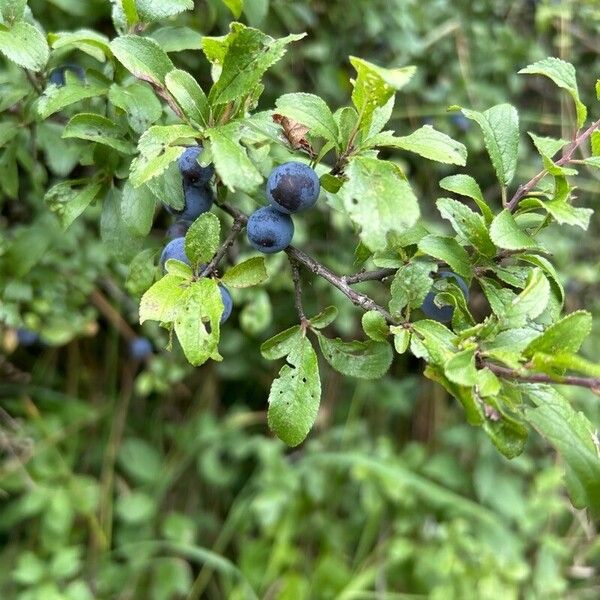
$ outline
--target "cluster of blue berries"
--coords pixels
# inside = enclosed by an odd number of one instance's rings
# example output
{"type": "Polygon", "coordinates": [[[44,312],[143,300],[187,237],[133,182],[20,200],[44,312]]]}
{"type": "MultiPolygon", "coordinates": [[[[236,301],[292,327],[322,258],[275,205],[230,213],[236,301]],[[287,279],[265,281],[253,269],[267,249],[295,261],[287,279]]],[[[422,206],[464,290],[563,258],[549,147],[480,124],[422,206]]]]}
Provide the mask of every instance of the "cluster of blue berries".
{"type": "Polygon", "coordinates": [[[314,170],[307,165],[299,162],[287,162],[275,168],[271,173],[267,181],[266,192],[270,206],[258,209],[249,217],[247,225],[247,235],[249,243],[260,252],[268,254],[275,253],[283,250],[290,245],[294,234],[294,225],[290,214],[309,209],[316,203],[320,190],[320,183],[317,175],[314,170]]]}
{"type": "MultiPolygon", "coordinates": [[[[165,205],[168,212],[174,215],[177,219],[167,231],[167,236],[170,240],[161,253],[160,264],[163,269],[167,260],[174,259],[190,265],[190,261],[185,252],[185,236],[192,223],[202,214],[207,212],[211,209],[214,199],[213,193],[209,183],[214,173],[213,165],[203,167],[197,162],[203,150],[202,146],[194,146],[186,149],[179,159],[178,166],[182,177],[184,196],[184,208],[178,211],[169,206],[165,205]]],[[[224,308],[221,320],[222,324],[230,317],[233,307],[233,301],[229,291],[225,286],[219,285],[224,308]]]]}

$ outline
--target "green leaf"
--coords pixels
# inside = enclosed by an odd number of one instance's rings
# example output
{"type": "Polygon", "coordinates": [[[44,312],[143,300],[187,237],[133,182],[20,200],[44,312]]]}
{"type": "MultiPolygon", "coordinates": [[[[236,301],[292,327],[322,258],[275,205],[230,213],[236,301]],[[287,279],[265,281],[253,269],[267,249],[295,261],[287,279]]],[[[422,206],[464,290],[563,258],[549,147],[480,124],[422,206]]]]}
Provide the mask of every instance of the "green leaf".
{"type": "Polygon", "coordinates": [[[539,248],[539,244],[528,234],[520,228],[515,219],[509,210],[505,209],[495,217],[491,225],[490,230],[491,238],[496,245],[501,248],[511,250],[517,250],[539,248]]]}
{"type": "Polygon", "coordinates": [[[334,339],[325,338],[321,333],[317,333],[320,347],[324,357],[333,368],[344,375],[365,379],[377,379],[383,376],[389,369],[393,356],[392,350],[389,344],[370,340],[363,342],[357,341],[345,342],[338,338],[334,339]]]}
{"type": "Polygon", "coordinates": [[[368,157],[356,157],[346,169],[348,179],[339,192],[345,207],[352,221],[361,228],[360,238],[371,251],[383,250],[386,246],[387,234],[393,231],[403,233],[415,224],[419,216],[418,202],[409,184],[398,167],[390,162],[368,157]]]}
{"type": "Polygon", "coordinates": [[[321,137],[329,141],[337,143],[339,134],[337,125],[331,111],[325,102],[320,97],[313,94],[305,93],[290,93],[282,96],[276,101],[277,113],[290,118],[309,128],[309,131],[312,135],[321,137]]]}
{"type": "Polygon", "coordinates": [[[158,43],[151,39],[133,35],[125,35],[115,38],[110,44],[111,51],[120,63],[137,78],[159,86],[164,86],[166,75],[174,69],[174,65],[158,43]]]}
{"type": "Polygon", "coordinates": [[[1,20],[6,24],[12,24],[14,21],[22,19],[27,4],[26,0],[3,0],[0,4],[0,10],[1,20]]]}
{"type": "Polygon", "coordinates": [[[125,287],[128,292],[137,298],[142,296],[144,292],[150,288],[154,281],[155,271],[154,259],[155,253],[155,249],[149,248],[142,251],[134,257],[129,266],[125,287]]]}
{"type": "Polygon", "coordinates": [[[537,255],[522,254],[518,256],[518,260],[540,267],[549,278],[562,305],[564,302],[564,289],[557,272],[553,264],[549,260],[542,256],[537,255]]]}
{"type": "Polygon", "coordinates": [[[218,346],[220,338],[220,321],[224,308],[221,294],[216,280],[207,278],[192,282],[186,289],[178,301],[174,322],[177,337],[187,359],[194,366],[200,366],[210,359],[221,362],[222,358],[218,351],[218,346]]]}
{"type": "Polygon", "coordinates": [[[468,175],[461,174],[446,177],[439,182],[440,187],[448,191],[473,199],[479,208],[487,224],[491,223],[493,219],[493,214],[484,198],[480,187],[476,180],[468,175]]]}
{"type": "Polygon", "coordinates": [[[528,198],[527,203],[532,206],[536,205],[540,207],[553,217],[556,222],[560,224],[566,224],[579,227],[584,230],[588,229],[590,220],[593,213],[592,209],[571,206],[567,201],[560,199],[543,201],[538,198],[528,198]]]}
{"type": "Polygon", "coordinates": [[[189,50],[199,50],[202,46],[202,42],[203,38],[202,34],[195,30],[185,26],[169,25],[155,30],[148,35],[155,40],[164,51],[168,53],[173,52],[179,52],[189,50]]]}
{"type": "Polygon", "coordinates": [[[534,319],[538,317],[544,310],[548,304],[550,295],[550,284],[540,268],[533,268],[526,286],[516,298],[512,300],[505,313],[506,317],[510,322],[512,327],[517,327],[525,318],[534,319]]]}
{"type": "Polygon", "coordinates": [[[314,316],[309,319],[311,328],[317,329],[321,329],[325,328],[331,324],[336,319],[338,315],[338,311],[337,307],[333,306],[329,306],[322,311],[318,314],[314,316]]]}
{"type": "Polygon", "coordinates": [[[160,102],[148,84],[141,82],[137,82],[124,86],[113,84],[109,91],[109,100],[112,104],[125,112],[130,127],[138,134],[142,134],[148,130],[152,124],[159,120],[162,115],[163,110],[160,102]]]}
{"type": "Polygon", "coordinates": [[[221,0],[227,7],[235,18],[239,18],[241,14],[244,7],[244,0],[221,0]]]}
{"type": "Polygon", "coordinates": [[[461,202],[450,198],[442,198],[437,200],[436,205],[442,217],[450,221],[453,228],[461,239],[472,245],[478,252],[487,257],[493,257],[496,253],[496,248],[490,236],[483,217],[473,211],[461,202]]]}
{"type": "Polygon", "coordinates": [[[594,427],[581,411],[576,412],[558,392],[549,386],[523,384],[519,387],[529,396],[537,407],[526,410],[526,418],[558,451],[567,466],[567,483],[573,504],[578,508],[592,507],[596,510],[600,503],[600,462],[597,449],[594,443],[594,427]]]}
{"type": "Polygon", "coordinates": [[[220,220],[212,213],[208,212],[199,216],[189,229],[185,237],[185,251],[187,256],[190,260],[194,269],[197,269],[200,264],[209,262],[216,252],[220,243],[220,220]]]}
{"type": "Polygon", "coordinates": [[[518,74],[536,74],[545,76],[549,78],[560,88],[564,89],[570,94],[574,101],[576,110],[578,128],[583,125],[587,117],[587,107],[580,101],[576,77],[575,67],[570,63],[554,57],[548,57],[530,65],[520,70],[518,74]]]}
{"type": "Polygon", "coordinates": [[[81,29],[74,31],[53,32],[48,34],[48,40],[51,46],[55,50],[59,50],[63,48],[75,48],[86,53],[100,62],[105,62],[107,57],[112,57],[112,53],[109,46],[110,39],[104,35],[89,29],[81,29]]]}
{"type": "Polygon", "coordinates": [[[390,326],[390,331],[394,336],[394,345],[395,351],[399,354],[404,354],[407,350],[409,346],[410,342],[411,336],[410,330],[401,326],[390,326]]]}
{"type": "Polygon", "coordinates": [[[268,421],[269,426],[279,438],[289,446],[297,446],[306,438],[316,419],[321,395],[321,384],[319,374],[317,356],[310,342],[306,337],[302,335],[292,347],[287,358],[288,364],[284,365],[272,385],[269,396],[268,421]]]}
{"type": "MultiPolygon", "coordinates": [[[[563,374],[565,370],[574,371],[600,379],[600,364],[591,362],[584,358],[577,355],[566,352],[547,354],[540,352],[536,352],[531,360],[532,369],[550,374],[560,382],[563,374]]],[[[597,386],[596,390],[600,390],[600,386],[597,386]]]]}
{"type": "Polygon", "coordinates": [[[142,239],[131,235],[124,223],[121,216],[121,208],[122,192],[113,186],[105,196],[102,203],[102,212],[100,220],[100,231],[102,241],[107,252],[121,262],[128,262],[140,251],[142,243],[142,239]]]}
{"type": "Polygon", "coordinates": [[[465,166],[467,157],[467,150],[463,144],[454,140],[445,134],[436,130],[429,125],[425,125],[407,136],[397,137],[391,132],[383,132],[368,140],[367,147],[391,147],[409,151],[431,160],[443,163],[465,166]]]}
{"type": "Polygon", "coordinates": [[[150,189],[146,186],[142,186],[135,188],[128,182],[126,182],[123,189],[123,195],[121,205],[121,214],[124,222],[133,235],[142,237],[147,236],[152,227],[156,205],[156,200],[150,189]]]}
{"type": "Polygon", "coordinates": [[[207,127],[210,120],[210,109],[206,95],[193,77],[185,71],[179,69],[170,72],[165,79],[166,86],[186,116],[196,125],[200,127],[207,127]]]}
{"type": "Polygon", "coordinates": [[[87,140],[107,146],[124,154],[134,154],[135,148],[130,142],[125,139],[124,132],[117,124],[105,117],[97,114],[89,113],[82,113],[74,116],[67,124],[64,130],[62,137],[66,139],[74,138],[87,140]]]}
{"type": "Polygon", "coordinates": [[[389,307],[391,314],[395,317],[400,316],[403,309],[407,306],[410,308],[417,308],[421,306],[433,283],[430,274],[435,268],[432,263],[415,260],[399,268],[394,277],[390,290],[391,294],[391,298],[389,302],[389,307]]]}
{"type": "Polygon", "coordinates": [[[49,48],[45,38],[39,29],[24,21],[17,21],[9,28],[0,28],[0,52],[10,60],[22,67],[37,72],[42,71],[48,62],[49,54],[49,48]]]}
{"type": "Polygon", "coordinates": [[[394,94],[408,83],[416,71],[416,67],[410,66],[402,68],[389,69],[381,67],[360,58],[349,56],[350,61],[357,73],[356,79],[353,83],[352,101],[359,114],[359,130],[367,130],[370,126],[375,110],[387,104],[394,94]]]}
{"type": "Polygon", "coordinates": [[[419,358],[423,358],[430,362],[438,364],[442,366],[456,351],[456,343],[458,338],[452,331],[442,324],[436,321],[425,319],[413,323],[413,330],[414,334],[411,339],[411,351],[419,358]]]}
{"type": "Polygon", "coordinates": [[[289,43],[302,39],[305,34],[294,34],[278,39],[273,38],[255,29],[247,27],[239,23],[232,23],[227,37],[226,50],[222,62],[222,70],[219,78],[210,91],[209,100],[212,106],[226,103],[237,99],[247,94],[257,86],[266,70],[282,58],[289,43]]]}
{"type": "Polygon", "coordinates": [[[147,320],[153,320],[162,323],[170,323],[174,321],[177,313],[179,304],[190,281],[180,276],[167,274],[154,284],[143,296],[141,300],[139,312],[140,325],[147,320]]]}
{"type": "Polygon", "coordinates": [[[494,167],[499,181],[503,187],[507,186],[512,180],[515,174],[518,156],[519,128],[518,114],[516,109],[509,104],[499,104],[482,113],[466,109],[461,109],[466,117],[477,122],[483,133],[485,145],[494,167]]]}
{"type": "Polygon", "coordinates": [[[107,87],[103,85],[93,84],[86,84],[79,82],[60,87],[54,85],[48,86],[39,100],[37,107],[38,113],[42,119],[44,119],[70,105],[87,98],[92,98],[101,96],[107,93],[107,87]]]}
{"type": "Polygon", "coordinates": [[[50,210],[56,214],[63,228],[67,229],[73,222],[90,205],[100,192],[102,185],[92,180],[71,180],[61,182],[51,187],[46,193],[44,200],[50,210]]]}
{"type": "Polygon", "coordinates": [[[240,124],[233,122],[223,126],[207,129],[205,133],[210,140],[210,146],[216,171],[223,182],[231,192],[238,190],[252,192],[262,181],[262,176],[247,155],[245,148],[240,144],[241,132],[240,124]]]}
{"type": "Polygon", "coordinates": [[[568,315],[559,321],[553,324],[545,330],[543,334],[531,341],[527,347],[523,352],[524,356],[530,357],[536,352],[541,352],[551,354],[561,352],[577,352],[581,346],[586,337],[590,334],[592,326],[592,318],[590,313],[586,311],[577,311],[568,315]]]}
{"type": "Polygon", "coordinates": [[[162,174],[149,180],[145,185],[151,190],[157,200],[166,204],[177,211],[181,211],[184,207],[184,194],[181,174],[177,162],[171,162],[162,174]]]}
{"type": "Polygon", "coordinates": [[[118,453],[118,464],[123,471],[136,482],[147,484],[155,484],[159,481],[163,467],[163,459],[155,447],[144,440],[136,438],[126,438],[120,446],[118,453]]]}
{"type": "Polygon", "coordinates": [[[153,126],[140,137],[138,147],[140,155],[131,162],[130,181],[136,188],[163,173],[171,163],[178,159],[185,149],[181,146],[173,146],[176,142],[185,143],[185,139],[195,141],[199,133],[194,129],[185,125],[169,125],[165,126],[153,126]]]}
{"type": "Polygon", "coordinates": [[[291,352],[293,347],[297,345],[301,337],[301,329],[299,325],[296,325],[285,330],[277,334],[263,343],[260,348],[261,353],[264,358],[270,360],[275,360],[283,357],[287,355],[291,352]]]}
{"type": "Polygon", "coordinates": [[[238,288],[252,287],[264,282],[268,277],[263,257],[253,257],[236,265],[223,274],[221,281],[229,287],[238,288]]]}
{"type": "Polygon", "coordinates": [[[381,313],[377,311],[369,311],[364,313],[361,320],[363,329],[369,338],[375,341],[382,342],[386,342],[390,332],[387,322],[381,313]]]}
{"type": "Polygon", "coordinates": [[[444,372],[447,378],[454,383],[463,386],[474,386],[477,382],[477,370],[475,366],[475,349],[466,349],[455,354],[447,360],[444,366],[444,372]]]}
{"type": "Polygon", "coordinates": [[[136,0],[136,4],[139,16],[143,22],[149,22],[160,21],[177,15],[188,10],[194,10],[194,0],[136,0]]]}
{"type": "Polygon", "coordinates": [[[185,278],[187,280],[192,280],[194,275],[190,266],[187,264],[176,259],[167,259],[164,266],[167,273],[185,278]]]}
{"type": "Polygon", "coordinates": [[[430,235],[421,239],[418,244],[419,250],[428,255],[445,262],[450,266],[453,272],[467,279],[472,279],[473,273],[469,256],[465,249],[453,238],[434,235],[430,235]]]}

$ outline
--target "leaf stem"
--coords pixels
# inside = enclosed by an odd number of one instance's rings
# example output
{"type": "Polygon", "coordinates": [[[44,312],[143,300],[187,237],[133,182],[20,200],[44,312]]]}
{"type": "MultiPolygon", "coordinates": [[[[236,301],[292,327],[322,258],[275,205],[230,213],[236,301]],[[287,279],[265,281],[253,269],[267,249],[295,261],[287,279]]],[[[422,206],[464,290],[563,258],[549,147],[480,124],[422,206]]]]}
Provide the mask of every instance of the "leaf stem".
{"type": "Polygon", "coordinates": [[[239,217],[235,217],[230,231],[226,239],[217,251],[212,259],[200,273],[200,277],[206,277],[213,273],[227,251],[233,244],[241,231],[244,227],[247,219],[242,219],[239,217]]]}

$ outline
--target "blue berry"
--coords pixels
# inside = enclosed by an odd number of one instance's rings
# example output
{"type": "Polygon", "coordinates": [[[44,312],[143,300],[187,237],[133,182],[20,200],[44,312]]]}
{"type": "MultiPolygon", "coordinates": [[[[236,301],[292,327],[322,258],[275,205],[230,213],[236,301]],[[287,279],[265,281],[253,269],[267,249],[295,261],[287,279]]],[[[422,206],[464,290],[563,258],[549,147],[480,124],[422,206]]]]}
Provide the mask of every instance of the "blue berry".
{"type": "Polygon", "coordinates": [[[207,184],[214,173],[214,167],[210,165],[206,167],[202,167],[197,160],[203,150],[202,145],[187,148],[180,157],[178,162],[180,171],[183,178],[188,183],[201,186],[207,184]]]}
{"type": "Polygon", "coordinates": [[[52,70],[48,78],[49,83],[62,87],[66,84],[66,79],[65,75],[66,71],[69,71],[75,75],[79,80],[84,81],[85,79],[85,73],[83,69],[78,65],[74,65],[71,64],[58,67],[52,70]]]}
{"type": "Polygon", "coordinates": [[[456,113],[451,116],[451,120],[460,130],[465,131],[469,129],[471,125],[470,120],[461,113],[456,113]]]}
{"type": "Polygon", "coordinates": [[[264,253],[269,254],[278,252],[288,247],[292,240],[294,233],[294,225],[290,216],[282,213],[271,207],[263,207],[254,212],[248,219],[247,228],[247,236],[250,243],[254,248],[264,253]]]}
{"type": "Polygon", "coordinates": [[[297,162],[289,162],[276,167],[268,177],[266,189],[267,197],[272,206],[281,212],[288,214],[308,209],[315,205],[319,195],[320,185],[318,177],[314,170],[305,164],[297,162]]]}
{"type": "MultiPolygon", "coordinates": [[[[454,310],[453,306],[446,305],[441,307],[437,306],[434,301],[437,292],[432,290],[426,296],[421,309],[425,316],[433,320],[444,323],[452,320],[454,310]]],[[[452,278],[455,284],[461,289],[466,300],[468,300],[469,294],[469,289],[465,282],[461,277],[450,271],[443,271],[438,274],[443,278],[452,278]]]]}
{"type": "Polygon", "coordinates": [[[161,254],[160,261],[160,265],[164,270],[167,259],[175,259],[190,265],[190,261],[185,252],[185,237],[179,237],[170,241],[164,248],[161,254]]]}
{"type": "Polygon", "coordinates": [[[166,232],[166,237],[171,240],[177,238],[181,237],[185,237],[188,230],[192,223],[188,221],[177,220],[177,221],[170,225],[166,232]]]}
{"type": "Polygon", "coordinates": [[[144,337],[137,337],[129,342],[129,352],[132,358],[139,360],[144,360],[153,354],[153,347],[151,341],[144,337]]]}
{"type": "Polygon", "coordinates": [[[39,334],[35,332],[25,328],[19,328],[17,331],[17,338],[20,345],[24,347],[29,347],[35,345],[40,341],[39,334]]]}
{"type": "Polygon", "coordinates": [[[220,290],[224,308],[220,323],[222,324],[226,322],[229,318],[232,312],[233,306],[233,301],[230,293],[228,289],[223,285],[219,285],[220,290]]]}

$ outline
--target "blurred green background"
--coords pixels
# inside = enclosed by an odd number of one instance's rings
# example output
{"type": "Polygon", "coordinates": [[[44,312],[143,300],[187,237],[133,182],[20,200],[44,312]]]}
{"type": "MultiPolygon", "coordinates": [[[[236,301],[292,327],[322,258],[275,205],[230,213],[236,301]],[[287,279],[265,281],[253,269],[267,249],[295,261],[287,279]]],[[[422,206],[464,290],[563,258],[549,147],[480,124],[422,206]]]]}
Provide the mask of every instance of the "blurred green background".
{"type": "MultiPolygon", "coordinates": [[[[266,287],[236,294],[234,316],[223,332],[223,363],[191,368],[177,349],[167,354],[165,334],[154,327],[137,328],[137,291],[125,267],[98,240],[98,213],[91,209],[63,235],[41,201],[40,190],[24,183],[17,203],[0,159],[0,256],[24,252],[32,257],[27,273],[0,272],[0,598],[10,600],[259,598],[280,599],[595,599],[600,597],[598,522],[570,506],[555,455],[533,435],[523,456],[511,462],[500,456],[481,432],[466,425],[461,409],[437,386],[422,377],[419,361],[399,356],[387,377],[375,382],[350,381],[322,366],[323,398],[317,427],[303,446],[290,451],[268,433],[265,411],[269,386],[280,365],[262,361],[258,348],[262,340],[295,322],[290,280],[279,274],[266,287]],[[129,326],[152,340],[156,354],[143,365],[130,358],[125,337],[129,326]],[[41,340],[30,347],[18,342],[18,328],[41,332],[41,340]]],[[[309,32],[269,74],[261,104],[268,109],[282,92],[318,92],[334,109],[348,101],[349,54],[387,66],[417,65],[418,75],[397,99],[392,126],[404,134],[427,122],[468,145],[470,169],[490,199],[497,194],[481,136],[463,117],[447,115],[446,106],[457,104],[482,110],[505,100],[520,108],[522,133],[519,181],[527,180],[540,169],[525,131],[570,138],[573,120],[570,104],[546,80],[517,76],[518,69],[545,56],[557,56],[576,64],[583,101],[594,107],[594,85],[600,74],[600,2],[596,0],[549,1],[523,0],[246,0],[241,20],[274,36],[303,31],[309,32]]],[[[568,294],[567,312],[584,307],[596,314],[596,329],[584,349],[589,358],[600,357],[600,224],[596,215],[588,232],[566,228],[546,234],[568,294]]],[[[32,13],[49,32],[88,27],[114,35],[107,0],[30,0],[32,13]]],[[[343,273],[352,265],[355,240],[346,223],[322,207],[298,230],[298,238],[343,273]]],[[[403,166],[417,191],[423,213],[434,223],[439,178],[453,171],[443,166],[404,158],[403,166]]],[[[211,36],[225,33],[232,16],[223,1],[207,0],[173,22],[211,36]]],[[[361,331],[356,311],[319,280],[305,293],[308,313],[333,302],[341,309],[335,332],[343,336],[361,331]]],[[[41,145],[49,182],[58,179],[69,158],[58,125],[45,129],[41,145]]],[[[203,82],[209,82],[209,67],[200,52],[183,51],[171,56],[203,82]]],[[[578,179],[580,204],[597,209],[600,182],[587,172],[578,179]]],[[[582,390],[567,390],[569,399],[600,425],[599,399],[582,390]]],[[[0,62],[0,108],[6,111],[16,68],[0,62]]],[[[159,216],[148,247],[158,249],[164,242],[165,218],[159,216]]],[[[92,58],[74,54],[60,58],[94,68],[92,58]]],[[[364,286],[377,298],[377,283],[364,286]]]]}

